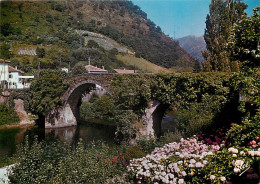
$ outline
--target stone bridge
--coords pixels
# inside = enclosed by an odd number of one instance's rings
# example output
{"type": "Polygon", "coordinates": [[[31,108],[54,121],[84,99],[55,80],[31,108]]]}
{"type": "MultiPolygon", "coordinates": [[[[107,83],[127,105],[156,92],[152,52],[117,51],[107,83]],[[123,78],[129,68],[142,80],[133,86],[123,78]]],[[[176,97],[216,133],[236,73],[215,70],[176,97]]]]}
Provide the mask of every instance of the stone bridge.
{"type": "Polygon", "coordinates": [[[99,86],[108,93],[110,93],[110,84],[113,78],[113,74],[82,74],[84,75],[79,75],[67,78],[65,79],[69,82],[70,86],[66,92],[65,92],[61,98],[62,102],[62,106],[52,110],[46,118],[45,121],[45,128],[55,128],[72,126],[77,125],[77,121],[79,120],[79,108],[81,104],[82,95],[88,93],[93,90],[95,90],[97,86],[99,86]]]}
{"type": "MultiPolygon", "coordinates": [[[[79,112],[79,108],[81,104],[82,95],[88,93],[92,90],[95,90],[98,85],[100,87],[108,93],[112,95],[110,91],[110,84],[113,79],[114,75],[121,75],[119,74],[84,74],[76,76],[67,78],[70,85],[68,89],[61,98],[62,102],[62,106],[52,110],[49,114],[45,119],[45,128],[56,128],[73,126],[77,125],[77,120],[78,122],[80,116],[79,112]]],[[[142,118],[143,127],[140,131],[142,135],[149,135],[156,136],[160,135],[161,131],[161,123],[163,116],[165,112],[168,107],[156,101],[151,101],[142,118]]]]}

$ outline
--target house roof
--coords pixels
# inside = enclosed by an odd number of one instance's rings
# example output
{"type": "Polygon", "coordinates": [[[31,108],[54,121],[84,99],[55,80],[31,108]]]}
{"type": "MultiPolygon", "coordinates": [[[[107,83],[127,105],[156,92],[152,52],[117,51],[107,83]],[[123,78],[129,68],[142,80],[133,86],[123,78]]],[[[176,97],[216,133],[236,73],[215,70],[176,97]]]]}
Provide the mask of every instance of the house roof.
{"type": "Polygon", "coordinates": [[[4,59],[0,59],[0,63],[10,63],[10,61],[4,59]]]}
{"type": "Polygon", "coordinates": [[[106,72],[108,71],[103,68],[100,68],[90,65],[86,65],[85,67],[88,72],[106,72]]]}
{"type": "Polygon", "coordinates": [[[125,74],[123,73],[128,74],[136,73],[136,70],[132,70],[122,69],[114,69],[115,72],[125,74]]]}
{"type": "Polygon", "coordinates": [[[8,66],[9,73],[10,72],[17,72],[23,74],[24,74],[24,72],[20,70],[14,68],[10,66],[8,66]]]}

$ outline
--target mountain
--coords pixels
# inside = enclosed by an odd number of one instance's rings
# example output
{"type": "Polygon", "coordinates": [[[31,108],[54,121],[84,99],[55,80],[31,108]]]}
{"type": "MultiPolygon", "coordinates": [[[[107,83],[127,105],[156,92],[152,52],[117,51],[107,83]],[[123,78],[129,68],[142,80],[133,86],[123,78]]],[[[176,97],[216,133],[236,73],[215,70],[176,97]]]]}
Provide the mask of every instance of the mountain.
{"type": "Polygon", "coordinates": [[[174,41],[163,33],[160,27],[155,25],[139,7],[135,5],[130,1],[98,1],[92,0],[82,1],[70,0],[68,1],[3,1],[0,2],[1,8],[1,40],[10,45],[13,52],[11,57],[20,60],[28,60],[32,63],[32,58],[24,59],[28,56],[21,57],[17,54],[17,50],[26,49],[36,49],[36,47],[43,47],[46,53],[42,60],[46,63],[46,67],[57,67],[58,63],[69,63],[73,64],[91,57],[95,64],[102,65],[106,65],[111,68],[125,65],[112,55],[108,50],[109,46],[102,44],[109,40],[112,44],[119,53],[121,48],[129,53],[133,54],[137,57],[143,58],[153,63],[167,68],[178,67],[184,68],[193,66],[193,60],[187,52],[179,46],[178,42],[174,41]],[[98,37],[96,37],[94,42],[98,44],[88,44],[91,39],[96,36],[95,33],[98,33],[98,37]],[[110,38],[102,41],[102,35],[110,38]],[[77,33],[81,31],[86,31],[85,35],[77,33]],[[53,64],[51,60],[56,62],[53,64]]]}
{"type": "Polygon", "coordinates": [[[204,61],[204,59],[201,53],[204,50],[206,50],[206,44],[203,36],[198,37],[191,35],[177,39],[179,42],[180,46],[184,49],[193,57],[199,59],[200,62],[204,61]]]}

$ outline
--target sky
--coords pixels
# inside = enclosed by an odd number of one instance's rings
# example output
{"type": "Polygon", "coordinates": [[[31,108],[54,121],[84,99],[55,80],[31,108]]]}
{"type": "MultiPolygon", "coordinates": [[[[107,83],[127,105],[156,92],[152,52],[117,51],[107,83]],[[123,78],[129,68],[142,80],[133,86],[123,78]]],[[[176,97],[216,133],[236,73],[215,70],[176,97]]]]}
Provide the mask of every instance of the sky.
{"type": "MultiPolygon", "coordinates": [[[[131,0],[134,4],[139,6],[143,11],[147,13],[147,17],[153,21],[156,25],[160,26],[163,32],[173,38],[179,38],[190,35],[201,36],[204,34],[206,17],[209,12],[209,5],[212,0],[131,0]]],[[[252,13],[252,9],[260,5],[260,0],[244,0],[245,3],[248,4],[247,12],[250,16],[252,13]]]]}

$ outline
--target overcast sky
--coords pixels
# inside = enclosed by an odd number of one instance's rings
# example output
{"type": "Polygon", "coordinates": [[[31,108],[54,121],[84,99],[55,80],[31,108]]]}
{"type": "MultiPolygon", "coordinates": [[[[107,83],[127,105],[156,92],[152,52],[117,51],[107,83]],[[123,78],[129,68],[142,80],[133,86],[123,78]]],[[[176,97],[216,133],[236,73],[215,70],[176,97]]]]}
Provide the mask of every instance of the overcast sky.
{"type": "MultiPolygon", "coordinates": [[[[178,38],[190,35],[202,36],[204,34],[205,26],[206,15],[208,14],[209,10],[209,5],[212,0],[132,0],[132,2],[140,7],[143,11],[147,13],[147,17],[161,27],[163,32],[173,38],[178,38]]],[[[244,0],[245,3],[249,5],[247,11],[250,15],[252,13],[252,9],[256,7],[256,6],[260,6],[260,0],[244,0]]]]}

